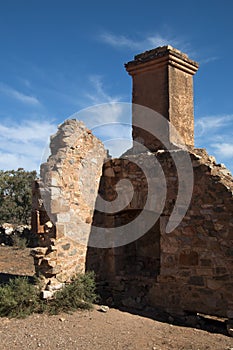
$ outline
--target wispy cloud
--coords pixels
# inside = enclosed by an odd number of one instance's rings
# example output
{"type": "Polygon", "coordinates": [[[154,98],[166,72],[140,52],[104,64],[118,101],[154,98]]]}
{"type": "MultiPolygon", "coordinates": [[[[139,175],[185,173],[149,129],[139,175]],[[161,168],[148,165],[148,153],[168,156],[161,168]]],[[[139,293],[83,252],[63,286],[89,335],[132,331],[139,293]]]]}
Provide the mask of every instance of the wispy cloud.
{"type": "Polygon", "coordinates": [[[122,121],[123,115],[122,117],[123,108],[126,112],[124,103],[120,104],[123,99],[123,96],[117,95],[113,95],[109,93],[104,85],[103,77],[99,75],[90,75],[89,78],[90,87],[89,88],[89,92],[85,94],[85,96],[90,104],[95,104],[94,108],[90,107],[92,111],[95,111],[97,119],[94,118],[94,121],[97,125],[105,123],[114,123],[122,121]]]}
{"type": "Polygon", "coordinates": [[[139,34],[133,38],[129,36],[120,34],[115,34],[111,32],[105,31],[98,37],[102,42],[111,46],[116,49],[126,49],[131,50],[142,51],[149,50],[156,47],[170,45],[184,52],[195,59],[197,59],[200,64],[208,64],[215,61],[220,59],[220,57],[216,55],[210,55],[207,57],[200,57],[199,52],[194,49],[188,40],[180,36],[174,36],[170,34],[166,34],[158,32],[150,34],[141,35],[139,34]]]}
{"type": "Polygon", "coordinates": [[[104,87],[103,78],[99,75],[89,75],[89,89],[88,93],[84,93],[87,105],[92,106],[82,110],[77,113],[77,118],[84,118],[82,119],[86,124],[87,126],[91,128],[105,124],[109,124],[114,123],[121,121],[122,116],[122,112],[123,106],[119,103],[121,99],[121,96],[114,96],[108,93],[104,87]]]}
{"type": "Polygon", "coordinates": [[[233,135],[233,115],[217,115],[215,116],[207,116],[200,118],[196,121],[195,134],[195,140],[196,146],[200,147],[204,147],[212,154],[217,158],[219,162],[224,162],[233,173],[233,161],[232,163],[233,155],[233,141],[232,143],[233,135]]]}
{"type": "Polygon", "coordinates": [[[197,119],[195,126],[196,126],[196,133],[197,137],[201,137],[204,134],[211,133],[209,132],[214,132],[220,128],[232,125],[233,121],[233,115],[218,115],[214,116],[207,116],[197,119]]]}
{"type": "Polygon", "coordinates": [[[25,88],[31,88],[31,82],[27,79],[23,78],[19,78],[19,81],[25,86],[27,87],[25,88]]]}
{"type": "Polygon", "coordinates": [[[49,136],[47,135],[54,131],[54,124],[51,123],[53,122],[45,121],[35,121],[23,120],[18,124],[14,123],[6,125],[0,125],[0,133],[1,137],[10,142],[13,140],[20,141],[23,143],[32,142],[30,141],[36,142],[41,140],[44,141],[49,136]]]}
{"type": "Polygon", "coordinates": [[[113,47],[120,49],[125,48],[133,50],[146,50],[151,49],[154,47],[169,45],[167,44],[177,47],[181,50],[183,50],[187,52],[190,51],[189,44],[184,42],[180,39],[172,37],[161,35],[160,33],[156,33],[152,35],[148,35],[142,38],[133,39],[124,35],[116,35],[108,32],[104,32],[99,36],[100,40],[107,44],[111,45],[113,47]]]}
{"type": "Polygon", "coordinates": [[[34,96],[28,95],[21,92],[9,86],[2,83],[0,83],[0,92],[12,98],[21,102],[22,103],[30,105],[40,105],[40,101],[34,96]]]}
{"type": "Polygon", "coordinates": [[[84,95],[90,100],[90,102],[97,104],[104,103],[112,103],[120,101],[121,97],[119,96],[112,96],[107,93],[106,92],[103,86],[103,78],[99,75],[90,75],[89,78],[89,80],[91,87],[92,92],[91,93],[89,92],[84,95]]]}
{"type": "Polygon", "coordinates": [[[120,102],[122,96],[114,96],[109,94],[104,87],[103,78],[98,75],[89,75],[90,91],[84,95],[92,106],[84,109],[71,116],[71,118],[75,118],[82,121],[93,131],[94,135],[103,141],[107,149],[109,149],[111,155],[119,156],[131,146],[132,139],[131,135],[132,131],[131,122],[132,115],[131,104],[129,103],[120,102]]]}
{"type": "Polygon", "coordinates": [[[215,143],[211,145],[215,150],[216,154],[220,155],[219,156],[219,157],[226,158],[231,158],[233,161],[233,143],[215,143]]]}
{"type": "Polygon", "coordinates": [[[213,62],[220,59],[218,56],[213,56],[211,57],[212,56],[205,58],[199,60],[199,63],[202,64],[207,64],[211,62],[213,62]]]}
{"type": "Polygon", "coordinates": [[[28,170],[39,169],[44,150],[48,142],[49,136],[56,131],[56,126],[53,122],[47,121],[32,121],[24,120],[19,124],[15,122],[10,124],[6,124],[0,126],[0,137],[1,141],[0,150],[0,169],[15,169],[22,167],[28,170]]]}

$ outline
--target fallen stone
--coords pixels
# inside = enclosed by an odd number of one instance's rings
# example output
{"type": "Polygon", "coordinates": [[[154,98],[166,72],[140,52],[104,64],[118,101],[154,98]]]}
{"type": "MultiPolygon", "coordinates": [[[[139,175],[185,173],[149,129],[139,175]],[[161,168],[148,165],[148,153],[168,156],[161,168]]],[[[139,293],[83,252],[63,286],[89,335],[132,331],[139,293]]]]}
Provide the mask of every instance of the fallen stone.
{"type": "Polygon", "coordinates": [[[49,285],[48,283],[47,288],[47,290],[52,292],[53,291],[57,291],[63,288],[65,284],[63,283],[59,283],[55,284],[51,284],[49,285]]]}
{"type": "Polygon", "coordinates": [[[101,305],[99,309],[98,310],[98,311],[106,313],[109,311],[109,307],[104,305],[101,305]]]}
{"type": "Polygon", "coordinates": [[[40,256],[44,256],[46,253],[48,249],[48,247],[39,247],[32,249],[30,253],[30,255],[37,257],[40,256]]]}
{"type": "Polygon", "coordinates": [[[46,290],[43,290],[41,293],[42,300],[43,299],[51,299],[53,297],[54,293],[54,292],[46,290]]]}
{"type": "Polygon", "coordinates": [[[233,323],[228,323],[227,326],[227,331],[230,336],[233,337],[233,323]]]}
{"type": "Polygon", "coordinates": [[[2,227],[4,230],[6,235],[10,235],[12,234],[14,230],[14,226],[13,225],[8,223],[4,223],[3,225],[2,223],[2,227]]]}

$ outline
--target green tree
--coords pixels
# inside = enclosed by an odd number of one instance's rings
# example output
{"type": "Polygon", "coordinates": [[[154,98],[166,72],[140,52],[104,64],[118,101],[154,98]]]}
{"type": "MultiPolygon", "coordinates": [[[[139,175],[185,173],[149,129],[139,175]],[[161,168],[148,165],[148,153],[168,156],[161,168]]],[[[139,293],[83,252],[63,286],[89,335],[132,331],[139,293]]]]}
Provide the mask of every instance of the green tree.
{"type": "Polygon", "coordinates": [[[0,170],[0,224],[7,222],[15,224],[29,224],[31,216],[31,205],[32,183],[36,177],[36,171],[25,171],[22,167],[17,170],[8,170],[6,171],[0,170]]]}

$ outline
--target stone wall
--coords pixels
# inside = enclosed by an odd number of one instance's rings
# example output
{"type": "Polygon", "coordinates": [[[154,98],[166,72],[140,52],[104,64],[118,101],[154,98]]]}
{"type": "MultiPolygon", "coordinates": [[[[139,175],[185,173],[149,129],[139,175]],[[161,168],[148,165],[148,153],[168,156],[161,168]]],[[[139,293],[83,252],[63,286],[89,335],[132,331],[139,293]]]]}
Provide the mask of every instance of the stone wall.
{"type": "MultiPolygon", "coordinates": [[[[178,190],[178,176],[172,155],[173,151],[182,159],[185,150],[159,151],[155,153],[145,153],[135,154],[131,151],[124,155],[124,159],[110,159],[104,164],[102,177],[102,165],[106,154],[101,144],[81,125],[81,135],[75,141],[65,137],[67,143],[51,155],[47,163],[42,165],[42,174],[47,182],[47,187],[37,181],[34,191],[34,215],[35,220],[34,229],[40,236],[40,247],[33,250],[37,274],[44,278],[47,290],[56,289],[59,284],[68,281],[75,273],[86,270],[95,270],[100,293],[110,304],[121,305],[142,309],[146,306],[161,308],[169,312],[179,314],[186,311],[206,313],[231,318],[233,317],[233,297],[231,292],[233,284],[233,182],[231,174],[223,165],[219,164],[202,149],[189,150],[194,176],[194,185],[192,197],[187,213],[181,223],[170,233],[165,233],[165,227],[173,209],[178,190]],[[105,228],[122,226],[135,220],[145,208],[148,195],[148,183],[157,191],[165,185],[161,180],[161,169],[154,167],[155,158],[165,173],[167,192],[161,211],[161,202],[153,198],[146,209],[146,216],[140,220],[139,230],[144,233],[147,221],[154,217],[154,223],[146,233],[138,237],[132,236],[132,240],[124,245],[107,248],[96,248],[89,245],[86,252],[87,240],[81,244],[79,232],[75,227],[81,227],[83,238],[92,242],[95,232],[94,228],[99,226],[105,228]],[[133,187],[133,197],[121,212],[110,214],[103,213],[96,211],[92,219],[98,187],[100,195],[109,202],[116,200],[116,185],[122,186],[120,180],[129,180],[133,187]],[[88,179],[84,197],[81,193],[79,179],[86,179],[80,169],[82,163],[89,176],[91,167],[91,172],[95,177],[95,181],[88,179]],[[84,137],[85,149],[77,151],[84,137]],[[87,206],[86,196],[90,196],[90,191],[93,197],[87,206]],[[86,162],[80,163],[80,154],[86,162]],[[65,214],[61,220],[62,209],[65,214]],[[143,163],[143,170],[138,166],[143,163]],[[41,185],[42,199],[39,189],[41,185]],[[52,206],[55,199],[56,206],[52,206]],[[70,166],[75,164],[76,168],[70,166]]],[[[80,123],[69,121],[59,128],[58,135],[65,132],[60,140],[64,138],[71,124],[80,133],[80,123]]],[[[179,170],[185,173],[188,169],[184,168],[179,170]]],[[[124,188],[119,192],[127,194],[124,188]]]]}
{"type": "MultiPolygon", "coordinates": [[[[194,174],[194,187],[191,202],[186,215],[177,228],[170,233],[165,232],[166,224],[173,209],[177,194],[178,182],[177,174],[170,152],[160,152],[150,155],[147,163],[149,168],[154,156],[166,171],[167,189],[167,195],[164,209],[159,219],[151,229],[142,237],[127,245],[110,249],[98,249],[89,247],[87,255],[87,269],[95,269],[98,279],[101,293],[110,303],[142,309],[146,306],[165,309],[169,312],[179,314],[186,311],[199,312],[233,318],[233,297],[232,293],[233,277],[233,181],[231,174],[223,165],[219,164],[202,149],[195,149],[190,153],[194,174]]],[[[132,180],[132,174],[137,174],[137,166],[126,159],[122,159],[119,164],[119,160],[112,160],[105,164],[104,177],[101,182],[100,192],[107,194],[108,200],[113,200],[115,185],[122,179],[130,179],[133,183],[135,192],[133,200],[122,212],[112,216],[112,225],[119,225],[119,217],[121,225],[134,219],[145,205],[148,179],[139,175],[132,180]]],[[[109,216],[100,218],[102,213],[96,212],[94,222],[102,222],[102,226],[110,224],[109,216]]],[[[155,174],[151,173],[155,188],[160,180],[155,174]]],[[[142,158],[146,155],[140,154],[134,158],[142,158]]],[[[180,152],[181,158],[183,150],[173,152],[180,152]]]]}
{"type": "MultiPolygon", "coordinates": [[[[82,137],[78,137],[76,141],[67,140],[65,146],[53,153],[46,164],[42,164],[42,173],[47,182],[46,187],[38,181],[37,186],[41,186],[42,198],[38,187],[34,192],[34,215],[37,219],[34,229],[40,236],[40,247],[33,250],[37,274],[43,277],[48,290],[56,289],[59,284],[69,280],[75,273],[86,270],[95,270],[102,296],[112,304],[133,307],[141,309],[147,306],[164,309],[172,313],[181,313],[186,311],[199,312],[233,318],[233,297],[231,292],[233,284],[233,183],[231,174],[223,165],[219,164],[202,149],[194,149],[190,154],[194,175],[194,185],[192,199],[186,215],[177,228],[170,233],[165,232],[166,224],[174,207],[178,189],[178,176],[171,153],[175,152],[182,158],[184,150],[162,151],[148,154],[143,153],[124,155],[124,159],[110,159],[104,164],[103,173],[99,184],[105,153],[102,145],[82,126],[82,137]],[[154,223],[146,233],[124,245],[110,248],[97,248],[89,246],[86,252],[87,241],[80,244],[80,236],[76,226],[81,228],[84,237],[91,242],[95,232],[94,227],[99,226],[104,228],[122,226],[135,220],[146,206],[148,191],[148,182],[157,190],[163,186],[160,169],[153,166],[156,158],[165,172],[167,191],[162,212],[160,214],[161,203],[153,199],[146,211],[146,216],[140,222],[139,231],[144,232],[147,220],[155,215],[154,223]],[[133,198],[122,211],[112,214],[100,213],[96,209],[92,224],[93,211],[99,185],[99,192],[104,199],[111,202],[116,198],[116,185],[123,179],[129,179],[133,187],[133,198]],[[93,194],[91,206],[87,207],[85,197],[81,197],[79,178],[83,180],[85,176],[80,171],[80,153],[75,151],[83,138],[89,138],[85,142],[85,151],[81,150],[85,160],[84,167],[92,163],[86,158],[98,159],[94,181],[88,182],[85,195],[93,194]],[[59,222],[61,210],[70,217],[59,222]],[[65,163],[57,163],[64,151],[65,163]],[[65,164],[77,164],[75,169],[65,164]],[[143,171],[138,164],[144,164],[143,171]],[[52,206],[55,199],[57,206],[52,206]],[[46,203],[51,205],[45,209],[46,203]],[[94,190],[87,193],[87,189],[94,190]],[[73,223],[72,230],[68,231],[73,223]],[[42,191],[47,191],[45,196],[42,191]]],[[[70,120],[59,129],[58,136],[71,125],[80,131],[80,124],[70,120]]],[[[123,187],[121,193],[126,193],[123,187]]],[[[90,172],[88,166],[85,171],[90,172]]]]}
{"type": "Polygon", "coordinates": [[[33,202],[32,225],[33,232],[37,233],[40,238],[40,247],[36,248],[32,251],[37,275],[42,278],[47,289],[57,288],[58,284],[70,280],[76,273],[85,271],[86,248],[91,228],[91,224],[101,175],[103,162],[106,156],[106,152],[101,142],[85,127],[83,123],[75,120],[68,120],[60,125],[56,134],[52,136],[50,145],[51,153],[46,163],[41,164],[41,178],[35,184],[33,190],[33,202]]]}

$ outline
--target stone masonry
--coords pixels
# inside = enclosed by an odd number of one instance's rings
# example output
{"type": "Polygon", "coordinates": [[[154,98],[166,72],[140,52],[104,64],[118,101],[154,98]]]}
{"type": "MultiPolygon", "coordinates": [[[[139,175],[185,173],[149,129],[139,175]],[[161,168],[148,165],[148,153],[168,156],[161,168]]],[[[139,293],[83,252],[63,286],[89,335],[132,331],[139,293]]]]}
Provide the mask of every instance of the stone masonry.
{"type": "MultiPolygon", "coordinates": [[[[158,222],[141,238],[127,245],[110,249],[98,249],[89,247],[87,254],[87,268],[96,272],[102,294],[110,303],[141,309],[150,306],[175,314],[181,314],[186,311],[193,312],[199,312],[232,318],[233,298],[232,292],[233,276],[233,204],[232,195],[233,187],[232,176],[224,166],[219,164],[202,149],[193,149],[190,155],[194,172],[194,186],[192,199],[186,215],[177,228],[170,233],[165,233],[165,228],[174,204],[178,188],[178,177],[170,153],[166,151],[152,153],[148,158],[148,169],[152,163],[155,156],[166,171],[167,189],[166,204],[158,222]]],[[[147,192],[147,180],[142,175],[140,184],[138,178],[132,180],[134,188],[135,197],[123,211],[104,218],[101,213],[96,212],[94,220],[108,227],[108,222],[112,219],[112,225],[124,224],[134,219],[143,208],[146,200],[147,192]]],[[[114,159],[105,164],[100,190],[108,194],[109,200],[113,200],[115,184],[124,179],[128,179],[138,171],[137,167],[123,158],[120,163],[114,159]],[[113,171],[111,175],[106,171],[110,167],[113,171]]],[[[179,154],[182,158],[182,150],[176,150],[179,154]]],[[[141,154],[134,157],[139,158],[145,156],[141,154]]],[[[152,179],[156,187],[156,179],[152,179]]],[[[153,214],[148,211],[148,216],[153,214]]]]}
{"type": "MultiPolygon", "coordinates": [[[[233,319],[233,177],[224,165],[220,164],[203,149],[194,148],[193,119],[193,76],[199,65],[179,51],[169,46],[165,46],[137,55],[133,61],[126,64],[126,68],[133,79],[133,103],[156,110],[175,126],[187,147],[194,178],[192,197],[184,218],[170,233],[166,233],[166,226],[175,206],[181,180],[173,159],[178,156],[181,161],[181,173],[185,174],[187,170],[184,160],[186,150],[179,144],[170,127],[166,130],[170,145],[166,148],[159,138],[133,125],[133,140],[143,144],[149,151],[142,151],[137,147],[133,147],[120,159],[106,159],[106,153],[101,143],[79,122],[69,121],[59,128],[57,135],[51,142],[52,154],[41,170],[42,183],[46,183],[46,188],[39,192],[37,181],[34,191],[34,231],[41,236],[41,246],[34,250],[36,271],[44,277],[47,288],[54,283],[68,281],[72,274],[85,269],[95,271],[100,294],[109,304],[142,309],[148,306],[176,314],[183,314],[187,312],[210,314],[233,319]],[[144,209],[148,193],[148,181],[156,190],[161,184],[161,173],[153,171],[154,159],[158,161],[165,175],[167,192],[162,211],[154,224],[144,235],[125,245],[106,248],[95,248],[89,244],[88,248],[76,241],[75,236],[79,231],[90,243],[95,236],[95,226],[106,228],[123,226],[135,220],[144,209]],[[129,180],[133,187],[133,198],[120,212],[107,214],[93,209],[98,192],[106,200],[110,202],[116,200],[116,186],[120,180],[129,180]],[[94,175],[82,188],[79,180],[87,177],[87,172],[94,175]],[[86,174],[81,173],[82,165],[81,157],[85,158],[86,174]],[[85,204],[92,188],[91,201],[85,204]],[[138,165],[141,161],[145,165],[143,171],[138,165]],[[66,203],[59,201],[60,192],[66,203]],[[48,197],[48,206],[42,201],[48,197]],[[59,141],[54,148],[55,139],[59,141]]],[[[146,211],[146,215],[138,226],[143,231],[148,220],[158,212],[160,203],[156,203],[153,208],[146,211]]],[[[133,108],[133,121],[145,117],[133,108]]],[[[176,210],[182,211],[181,204],[176,210]]]]}
{"type": "MultiPolygon", "coordinates": [[[[187,146],[194,146],[194,128],[193,105],[193,76],[198,68],[198,64],[190,59],[184,54],[170,46],[166,46],[145,52],[135,56],[135,59],[125,65],[127,72],[132,76],[133,82],[133,94],[132,103],[148,107],[164,116],[176,129],[179,133],[187,146]]],[[[137,119],[137,112],[135,115],[133,108],[133,139],[142,143],[148,148],[154,151],[165,147],[157,140],[153,136],[148,134],[134,126],[135,124],[134,119],[137,119]]],[[[170,142],[176,142],[173,135],[169,135],[170,142]]],[[[165,132],[164,127],[161,132],[165,132]]],[[[141,118],[141,114],[138,117],[141,118]]]]}
{"type": "Polygon", "coordinates": [[[102,169],[103,161],[107,155],[103,145],[97,138],[92,135],[91,131],[87,129],[83,123],[75,120],[68,120],[59,126],[57,133],[51,137],[51,154],[47,162],[41,165],[41,179],[35,183],[33,191],[33,208],[32,223],[33,231],[39,235],[40,239],[40,247],[33,249],[32,254],[34,257],[36,272],[42,279],[46,288],[50,290],[58,288],[62,283],[67,281],[79,272],[85,272],[86,249],[91,229],[91,225],[102,169]]]}

